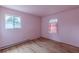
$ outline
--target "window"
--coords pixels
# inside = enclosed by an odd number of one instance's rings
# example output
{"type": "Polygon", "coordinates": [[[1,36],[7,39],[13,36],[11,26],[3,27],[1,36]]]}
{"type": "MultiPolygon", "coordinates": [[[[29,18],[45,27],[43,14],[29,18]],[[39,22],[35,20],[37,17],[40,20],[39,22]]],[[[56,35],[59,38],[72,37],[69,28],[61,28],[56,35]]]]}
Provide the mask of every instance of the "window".
{"type": "Polygon", "coordinates": [[[8,29],[21,28],[21,21],[20,17],[14,16],[10,16],[6,15],[5,18],[5,28],[8,29]]]}
{"type": "Polygon", "coordinates": [[[57,33],[57,25],[58,19],[53,19],[49,20],[49,33],[57,33]]]}

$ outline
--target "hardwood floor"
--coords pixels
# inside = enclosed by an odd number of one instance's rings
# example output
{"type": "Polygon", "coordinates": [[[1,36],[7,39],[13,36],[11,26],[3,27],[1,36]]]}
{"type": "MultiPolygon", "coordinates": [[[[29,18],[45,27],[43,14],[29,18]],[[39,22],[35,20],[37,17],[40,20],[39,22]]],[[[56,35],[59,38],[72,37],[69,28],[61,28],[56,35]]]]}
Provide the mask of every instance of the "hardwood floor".
{"type": "Polygon", "coordinates": [[[0,51],[3,53],[79,53],[79,48],[66,44],[54,41],[43,38],[38,38],[40,39],[36,39],[34,40],[28,41],[25,43],[11,47],[0,51]]]}

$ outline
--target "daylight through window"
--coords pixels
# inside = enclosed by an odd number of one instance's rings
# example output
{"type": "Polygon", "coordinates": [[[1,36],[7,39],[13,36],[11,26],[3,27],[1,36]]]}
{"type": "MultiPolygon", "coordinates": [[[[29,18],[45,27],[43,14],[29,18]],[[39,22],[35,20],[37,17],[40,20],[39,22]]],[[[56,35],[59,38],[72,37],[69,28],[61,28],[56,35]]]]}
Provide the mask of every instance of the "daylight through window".
{"type": "Polygon", "coordinates": [[[7,16],[9,15],[5,16],[5,28],[8,29],[21,28],[21,21],[20,17],[14,16],[7,16]]]}

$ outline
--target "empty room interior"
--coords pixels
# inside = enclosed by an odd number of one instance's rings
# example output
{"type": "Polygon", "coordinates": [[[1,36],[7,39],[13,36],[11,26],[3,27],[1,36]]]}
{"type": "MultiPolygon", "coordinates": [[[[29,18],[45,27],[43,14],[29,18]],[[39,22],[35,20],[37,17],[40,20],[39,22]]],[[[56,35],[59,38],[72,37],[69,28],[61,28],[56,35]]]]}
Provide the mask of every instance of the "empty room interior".
{"type": "Polygon", "coordinates": [[[0,52],[3,53],[79,53],[79,6],[77,5],[0,5],[0,52]]]}

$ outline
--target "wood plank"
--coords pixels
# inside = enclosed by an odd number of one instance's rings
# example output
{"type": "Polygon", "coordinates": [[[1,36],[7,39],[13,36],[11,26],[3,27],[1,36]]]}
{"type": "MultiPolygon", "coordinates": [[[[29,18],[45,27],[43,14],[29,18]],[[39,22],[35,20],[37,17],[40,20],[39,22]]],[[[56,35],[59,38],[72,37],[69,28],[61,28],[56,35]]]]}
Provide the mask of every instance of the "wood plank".
{"type": "Polygon", "coordinates": [[[49,39],[43,38],[39,38],[37,39],[28,41],[28,42],[18,45],[11,47],[0,51],[3,53],[79,53],[79,48],[73,46],[63,43],[54,41],[49,39]]]}

